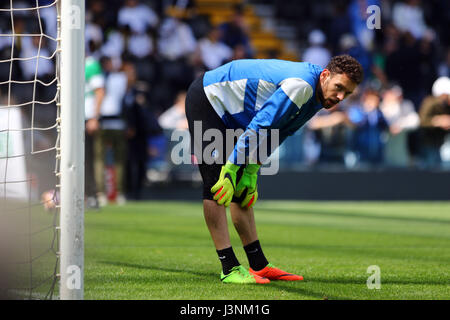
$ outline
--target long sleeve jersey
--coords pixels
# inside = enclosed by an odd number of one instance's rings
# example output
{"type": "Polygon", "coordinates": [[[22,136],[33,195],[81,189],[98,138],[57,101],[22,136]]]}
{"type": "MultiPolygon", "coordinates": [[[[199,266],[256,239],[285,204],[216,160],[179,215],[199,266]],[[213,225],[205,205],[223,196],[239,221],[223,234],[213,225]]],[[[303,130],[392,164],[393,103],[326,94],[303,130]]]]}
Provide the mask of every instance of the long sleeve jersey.
{"type": "Polygon", "coordinates": [[[228,160],[236,164],[244,164],[238,163],[238,159],[244,159],[250,155],[255,155],[264,140],[270,140],[271,129],[278,129],[279,139],[279,145],[289,136],[294,133],[322,108],[320,104],[316,99],[316,87],[322,68],[317,65],[309,63],[259,59],[255,60],[245,60],[235,60],[220,67],[205,73],[203,80],[203,84],[206,95],[213,108],[228,128],[245,130],[238,140],[228,160]],[[255,144],[249,143],[254,136],[259,143],[255,144]]]}

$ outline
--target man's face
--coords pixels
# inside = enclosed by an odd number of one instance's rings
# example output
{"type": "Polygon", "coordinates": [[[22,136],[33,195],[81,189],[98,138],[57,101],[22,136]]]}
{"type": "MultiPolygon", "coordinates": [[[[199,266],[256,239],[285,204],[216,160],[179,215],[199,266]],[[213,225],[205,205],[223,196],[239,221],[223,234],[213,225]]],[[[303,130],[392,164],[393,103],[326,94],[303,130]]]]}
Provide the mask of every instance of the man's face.
{"type": "Polygon", "coordinates": [[[343,74],[332,74],[328,69],[324,69],[320,76],[318,89],[317,94],[318,99],[324,108],[328,109],[336,105],[343,100],[353,93],[353,92],[357,86],[357,84],[351,80],[347,75],[343,74]]]}

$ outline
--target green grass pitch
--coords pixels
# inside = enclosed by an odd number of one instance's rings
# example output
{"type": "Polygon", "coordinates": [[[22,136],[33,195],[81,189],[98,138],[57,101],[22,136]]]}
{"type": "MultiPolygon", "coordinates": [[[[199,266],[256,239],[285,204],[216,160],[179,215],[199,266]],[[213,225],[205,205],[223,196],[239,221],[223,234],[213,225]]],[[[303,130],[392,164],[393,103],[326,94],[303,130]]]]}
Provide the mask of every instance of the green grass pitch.
{"type": "MultiPolygon", "coordinates": [[[[107,206],[99,212],[87,211],[85,217],[85,299],[151,299],[173,300],[182,299],[195,300],[212,299],[272,300],[283,299],[450,299],[450,202],[312,202],[290,201],[259,201],[256,206],[255,214],[260,241],[269,261],[288,271],[303,275],[306,281],[296,282],[273,281],[266,285],[232,285],[222,284],[219,279],[221,267],[203,218],[201,202],[156,202],[129,203],[124,206],[107,206]],[[380,268],[381,289],[369,289],[367,285],[367,268],[373,264],[380,268]]],[[[229,220],[230,234],[237,257],[244,266],[249,266],[238,236],[229,220]]]]}

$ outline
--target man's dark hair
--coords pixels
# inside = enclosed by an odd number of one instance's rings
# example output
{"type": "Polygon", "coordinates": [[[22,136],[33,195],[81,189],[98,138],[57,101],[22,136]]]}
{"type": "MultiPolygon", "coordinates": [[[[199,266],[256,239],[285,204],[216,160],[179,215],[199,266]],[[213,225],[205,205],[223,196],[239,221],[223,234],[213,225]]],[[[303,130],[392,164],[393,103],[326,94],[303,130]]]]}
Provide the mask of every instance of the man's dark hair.
{"type": "Polygon", "coordinates": [[[326,68],[332,73],[342,74],[346,74],[352,81],[359,85],[363,79],[363,69],[360,63],[355,59],[349,55],[339,55],[333,57],[328,64],[326,68]]]}

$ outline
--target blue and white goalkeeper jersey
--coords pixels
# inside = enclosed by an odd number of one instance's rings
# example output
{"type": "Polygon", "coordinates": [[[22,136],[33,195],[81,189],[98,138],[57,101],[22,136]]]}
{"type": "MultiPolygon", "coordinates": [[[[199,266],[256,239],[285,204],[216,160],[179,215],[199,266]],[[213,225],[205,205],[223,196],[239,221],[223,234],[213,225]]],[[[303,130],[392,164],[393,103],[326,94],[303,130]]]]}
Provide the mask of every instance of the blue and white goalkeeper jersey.
{"type": "Polygon", "coordinates": [[[235,60],[220,67],[205,73],[203,80],[204,89],[209,102],[228,128],[236,129],[240,128],[245,130],[244,134],[240,137],[233,151],[228,160],[236,164],[243,164],[236,161],[242,159],[258,150],[251,150],[252,146],[247,137],[261,135],[260,129],[265,129],[270,136],[270,129],[279,129],[279,144],[302,126],[323,107],[315,99],[315,90],[322,68],[311,63],[276,60],[254,59],[256,60],[235,60]]]}

